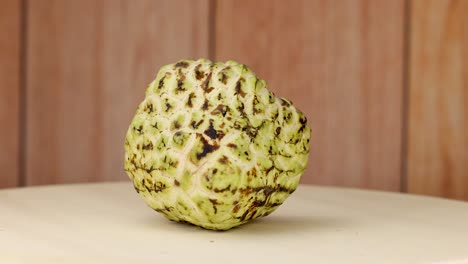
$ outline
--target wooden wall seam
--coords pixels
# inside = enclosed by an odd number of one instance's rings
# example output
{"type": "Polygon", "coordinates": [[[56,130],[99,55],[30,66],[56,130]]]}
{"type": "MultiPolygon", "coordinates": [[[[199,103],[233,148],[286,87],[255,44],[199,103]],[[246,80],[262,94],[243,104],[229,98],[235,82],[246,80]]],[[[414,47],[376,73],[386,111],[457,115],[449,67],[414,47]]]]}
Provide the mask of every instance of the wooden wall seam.
{"type": "Polygon", "coordinates": [[[400,184],[400,192],[407,192],[407,184],[408,148],[408,136],[409,114],[409,105],[410,101],[409,96],[410,62],[411,42],[410,44],[411,36],[411,4],[410,0],[405,0],[404,5],[403,39],[404,45],[402,55],[402,59],[403,63],[402,72],[403,77],[402,80],[402,113],[401,120],[402,124],[401,153],[401,170],[400,175],[401,179],[400,184]]]}
{"type": "Polygon", "coordinates": [[[20,28],[21,6],[20,0],[5,0],[1,2],[0,15],[0,123],[1,127],[0,132],[0,188],[11,187],[15,187],[18,185],[19,155],[18,145],[20,140],[18,136],[19,122],[19,99],[21,95],[19,90],[20,74],[20,52],[19,47],[20,43],[20,28]]]}
{"type": "Polygon", "coordinates": [[[18,185],[22,187],[26,186],[26,173],[27,175],[26,166],[27,140],[26,134],[27,128],[27,116],[26,118],[28,104],[27,103],[27,82],[28,78],[27,73],[28,56],[27,58],[28,34],[28,0],[21,0],[21,21],[20,30],[21,28],[20,37],[20,76],[19,87],[21,95],[19,101],[19,154],[18,161],[19,159],[18,178],[18,185]]]}
{"type": "Polygon", "coordinates": [[[209,10],[208,15],[209,13],[208,24],[208,54],[210,60],[214,61],[216,57],[216,29],[217,17],[216,15],[217,11],[216,12],[217,6],[217,0],[209,0],[209,10]]]}

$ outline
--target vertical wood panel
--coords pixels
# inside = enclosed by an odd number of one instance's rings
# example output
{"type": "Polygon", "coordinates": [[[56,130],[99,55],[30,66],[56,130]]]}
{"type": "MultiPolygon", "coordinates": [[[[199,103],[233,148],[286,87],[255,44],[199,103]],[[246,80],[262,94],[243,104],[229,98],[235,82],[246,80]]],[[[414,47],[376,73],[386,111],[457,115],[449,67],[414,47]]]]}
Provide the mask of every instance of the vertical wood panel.
{"type": "Polygon", "coordinates": [[[19,179],[19,117],[20,73],[20,32],[21,28],[20,17],[21,2],[18,0],[5,0],[0,3],[0,188],[17,186],[19,179]]]}
{"type": "Polygon", "coordinates": [[[412,0],[411,5],[410,94],[408,149],[408,191],[413,193],[426,194],[463,199],[468,199],[468,15],[468,1],[456,0],[412,0]]]}
{"type": "Polygon", "coordinates": [[[236,1],[218,1],[216,36],[216,55],[219,60],[235,59],[249,66],[268,82],[269,86],[277,95],[289,98],[306,114],[313,130],[309,168],[303,178],[304,183],[330,184],[391,190],[399,190],[400,184],[403,51],[403,35],[404,1],[281,1],[236,1]]]}
{"type": "Polygon", "coordinates": [[[107,0],[103,1],[85,0],[44,0],[29,2],[29,44],[28,86],[27,139],[27,184],[39,184],[124,179],[123,164],[123,145],[125,132],[139,102],[143,98],[146,87],[155,75],[160,66],[184,58],[195,58],[208,56],[208,0],[190,1],[152,1],[148,0],[130,1],[107,0]]]}

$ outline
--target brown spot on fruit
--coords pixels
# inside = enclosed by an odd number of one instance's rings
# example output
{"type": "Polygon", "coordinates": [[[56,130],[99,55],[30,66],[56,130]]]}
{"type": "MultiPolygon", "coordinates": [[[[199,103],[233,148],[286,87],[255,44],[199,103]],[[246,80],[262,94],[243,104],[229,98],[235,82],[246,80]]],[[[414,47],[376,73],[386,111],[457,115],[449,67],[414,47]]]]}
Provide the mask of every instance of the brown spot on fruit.
{"type": "Polygon", "coordinates": [[[241,194],[245,196],[253,192],[254,190],[251,188],[247,187],[247,188],[240,189],[238,190],[242,193],[241,194]]]}
{"type": "Polygon", "coordinates": [[[231,185],[230,184],[226,187],[221,189],[215,188],[213,190],[214,192],[219,193],[227,191],[230,189],[231,185]]]}
{"type": "Polygon", "coordinates": [[[204,111],[208,110],[209,106],[209,103],[207,99],[205,97],[205,100],[202,106],[202,110],[206,110],[204,111]]]}
{"type": "Polygon", "coordinates": [[[246,218],[249,212],[249,210],[246,210],[242,216],[240,218],[241,222],[242,221],[246,220],[246,218]]]}
{"type": "Polygon", "coordinates": [[[224,154],[218,161],[223,164],[225,164],[229,163],[229,161],[228,156],[227,158],[224,154]]]}
{"type": "Polygon", "coordinates": [[[211,80],[212,73],[210,72],[206,78],[203,82],[201,86],[204,91],[207,92],[209,88],[209,84],[211,80]]]}
{"type": "Polygon", "coordinates": [[[225,105],[221,104],[217,106],[211,113],[211,114],[216,115],[220,114],[224,117],[225,117],[227,112],[229,109],[229,107],[225,105]]]}
{"type": "Polygon", "coordinates": [[[204,131],[204,134],[208,136],[212,139],[216,139],[224,137],[224,135],[223,133],[218,131],[215,129],[214,130],[213,123],[214,122],[211,118],[209,127],[208,129],[204,131]]]}
{"type": "Polygon", "coordinates": [[[160,80],[158,85],[158,89],[161,89],[164,85],[164,81],[166,76],[163,76],[160,80]]]}
{"type": "Polygon", "coordinates": [[[279,113],[280,112],[276,111],[273,116],[274,119],[277,119],[279,115],[279,113]]]}
{"type": "Polygon", "coordinates": [[[214,87],[210,86],[211,87],[207,88],[206,92],[209,93],[213,90],[214,90],[214,87]]]}
{"type": "Polygon", "coordinates": [[[174,180],[175,187],[176,186],[180,186],[180,182],[178,180],[174,180]]]}
{"type": "Polygon", "coordinates": [[[197,129],[204,121],[204,119],[199,120],[198,122],[194,121],[191,122],[191,125],[193,129],[197,129]]]}
{"type": "Polygon", "coordinates": [[[181,125],[178,121],[179,120],[177,120],[173,122],[173,128],[176,129],[180,129],[181,125]]]}
{"type": "Polygon", "coordinates": [[[241,129],[241,125],[238,121],[234,121],[233,128],[237,129],[237,130],[241,129]]]}
{"type": "Polygon", "coordinates": [[[153,104],[149,103],[145,106],[145,107],[144,111],[148,113],[152,113],[153,111],[153,104]]]}
{"type": "Polygon", "coordinates": [[[221,74],[221,78],[218,80],[220,81],[224,84],[227,84],[227,76],[223,71],[221,74]]]}
{"type": "Polygon", "coordinates": [[[153,186],[153,187],[152,191],[156,192],[156,193],[164,191],[167,187],[166,186],[164,183],[156,182],[153,186]]]}
{"type": "Polygon", "coordinates": [[[239,204],[236,204],[233,209],[233,211],[232,209],[233,213],[237,213],[238,212],[240,208],[239,204]]]}
{"type": "Polygon", "coordinates": [[[209,200],[212,204],[217,205],[219,204],[217,200],[216,199],[212,199],[210,198],[209,200]]]}
{"type": "Polygon", "coordinates": [[[253,203],[253,206],[257,207],[261,207],[265,205],[266,201],[262,200],[264,201],[259,200],[255,200],[253,203]]]}
{"type": "Polygon", "coordinates": [[[258,210],[254,209],[251,214],[249,220],[254,219],[257,212],[257,211],[258,210]]]}
{"type": "Polygon", "coordinates": [[[299,121],[301,125],[301,126],[298,131],[299,133],[304,132],[302,131],[306,128],[307,118],[305,116],[301,116],[299,119],[299,121]]]}
{"type": "Polygon", "coordinates": [[[299,122],[302,124],[306,124],[307,122],[307,118],[306,117],[302,115],[299,119],[299,122]]]}
{"type": "Polygon", "coordinates": [[[199,64],[195,67],[194,71],[195,69],[195,76],[197,80],[201,80],[204,76],[204,72],[202,71],[200,71],[201,64],[199,64]]]}
{"type": "Polygon", "coordinates": [[[192,101],[195,97],[195,95],[193,92],[189,94],[188,98],[187,103],[186,105],[191,108],[193,107],[193,105],[192,101]]]}
{"type": "Polygon", "coordinates": [[[255,167],[254,168],[253,167],[251,171],[250,171],[252,176],[255,177],[257,177],[257,171],[255,167]]]}
{"type": "Polygon", "coordinates": [[[275,131],[277,136],[280,135],[281,131],[281,127],[277,127],[275,131]]]}
{"type": "Polygon", "coordinates": [[[255,94],[254,97],[252,104],[253,104],[253,109],[254,113],[259,113],[260,111],[256,109],[256,108],[255,106],[260,103],[258,100],[257,96],[255,94]]]}
{"type": "Polygon", "coordinates": [[[241,86],[241,82],[243,79],[241,78],[236,84],[235,89],[235,93],[236,95],[240,95],[241,97],[245,97],[246,95],[246,93],[242,90],[241,86]]]}
{"type": "Polygon", "coordinates": [[[179,79],[177,82],[177,88],[176,90],[177,92],[184,91],[183,85],[183,81],[179,79]]]}
{"type": "Polygon", "coordinates": [[[151,141],[150,143],[149,143],[145,145],[143,145],[143,150],[153,150],[153,145],[151,141]]]}
{"type": "Polygon", "coordinates": [[[232,148],[237,148],[237,145],[233,143],[229,143],[228,145],[227,143],[227,147],[232,148]]]}
{"type": "Polygon", "coordinates": [[[166,107],[165,112],[168,112],[172,107],[172,105],[168,103],[166,103],[166,107]]]}
{"type": "Polygon", "coordinates": [[[267,187],[264,187],[263,191],[266,197],[268,197],[273,193],[278,190],[279,191],[278,189],[273,188],[269,186],[265,186],[267,187]]]}
{"type": "Polygon", "coordinates": [[[179,61],[181,62],[177,62],[175,65],[175,67],[179,67],[186,68],[190,65],[188,63],[184,61],[179,61]]]}
{"type": "Polygon", "coordinates": [[[216,139],[217,137],[217,131],[214,129],[213,124],[213,120],[210,120],[210,124],[208,129],[204,131],[204,134],[208,136],[212,139],[216,139]]]}
{"type": "Polygon", "coordinates": [[[251,138],[255,138],[257,135],[257,129],[255,129],[255,128],[248,125],[244,126],[246,127],[243,127],[242,131],[246,132],[247,135],[251,138]]]}
{"type": "Polygon", "coordinates": [[[217,207],[215,206],[219,204],[217,200],[215,199],[210,199],[208,200],[212,203],[215,215],[217,212],[217,207]]]}
{"type": "Polygon", "coordinates": [[[286,106],[290,106],[290,103],[286,100],[284,98],[280,98],[281,102],[281,105],[286,106]]]}
{"type": "Polygon", "coordinates": [[[183,87],[185,79],[186,79],[186,77],[182,71],[183,70],[179,69],[178,74],[179,77],[177,81],[177,85],[176,92],[186,91],[185,90],[185,88],[183,87]]]}
{"type": "Polygon", "coordinates": [[[203,145],[202,150],[202,152],[196,154],[196,157],[199,161],[210,153],[218,149],[219,147],[220,146],[215,144],[213,145],[209,144],[200,134],[197,134],[199,138],[203,145]]]}
{"type": "Polygon", "coordinates": [[[138,132],[138,134],[142,135],[140,134],[142,134],[143,127],[141,124],[138,128],[134,127],[134,130],[138,132]]]}

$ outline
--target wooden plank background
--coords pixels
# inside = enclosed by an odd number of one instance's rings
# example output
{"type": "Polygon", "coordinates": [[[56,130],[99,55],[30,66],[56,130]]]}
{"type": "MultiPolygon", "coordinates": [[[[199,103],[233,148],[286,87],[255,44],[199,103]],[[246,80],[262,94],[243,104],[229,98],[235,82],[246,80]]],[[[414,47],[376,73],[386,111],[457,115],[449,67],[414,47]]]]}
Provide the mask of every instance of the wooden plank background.
{"type": "Polygon", "coordinates": [[[408,191],[414,193],[434,195],[468,200],[468,1],[413,0],[411,8],[411,35],[409,127],[408,166],[408,191]]]}
{"type": "Polygon", "coordinates": [[[160,66],[180,59],[206,57],[217,60],[234,59],[248,65],[269,83],[269,88],[279,95],[291,99],[308,117],[313,130],[310,165],[302,181],[306,183],[413,192],[468,200],[468,107],[467,101],[468,66],[468,1],[454,0],[375,0],[328,1],[318,0],[267,1],[227,0],[138,0],[47,0],[35,1],[5,0],[0,3],[0,188],[14,186],[116,180],[125,180],[122,143],[126,129],[146,88],[160,66]]]}
{"type": "Polygon", "coordinates": [[[28,100],[27,125],[26,179],[28,185],[126,179],[123,169],[123,142],[126,130],[139,102],[143,98],[146,87],[155,76],[157,69],[163,64],[171,63],[183,57],[208,56],[208,1],[115,1],[111,0],[99,1],[90,0],[68,1],[29,1],[28,42],[27,96],[28,100]]]}
{"type": "Polygon", "coordinates": [[[286,8],[284,1],[279,0],[247,1],[218,1],[216,16],[216,59],[223,60],[235,58],[251,67],[263,78],[268,80],[269,88],[277,94],[291,99],[307,115],[313,131],[309,167],[302,182],[392,190],[400,190],[402,90],[403,64],[403,26],[404,4],[402,0],[392,1],[289,1],[286,8]]]}
{"type": "Polygon", "coordinates": [[[20,49],[21,15],[21,0],[3,0],[0,5],[0,188],[17,186],[19,179],[19,148],[20,150],[19,139],[20,136],[19,129],[20,110],[19,106],[20,84],[20,49]]]}

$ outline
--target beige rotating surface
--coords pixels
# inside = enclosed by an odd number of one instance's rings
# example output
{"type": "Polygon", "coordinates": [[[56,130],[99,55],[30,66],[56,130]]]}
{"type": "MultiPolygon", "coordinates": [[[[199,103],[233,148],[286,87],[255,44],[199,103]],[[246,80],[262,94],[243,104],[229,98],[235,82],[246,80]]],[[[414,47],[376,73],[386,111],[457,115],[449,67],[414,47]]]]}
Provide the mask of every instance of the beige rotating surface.
{"type": "Polygon", "coordinates": [[[145,205],[136,193],[130,183],[115,183],[51,186],[6,190],[0,191],[0,263],[138,263],[239,263],[407,263],[468,264],[468,203],[418,196],[348,189],[302,186],[272,215],[226,232],[207,231],[193,226],[172,223],[145,205]]]}

